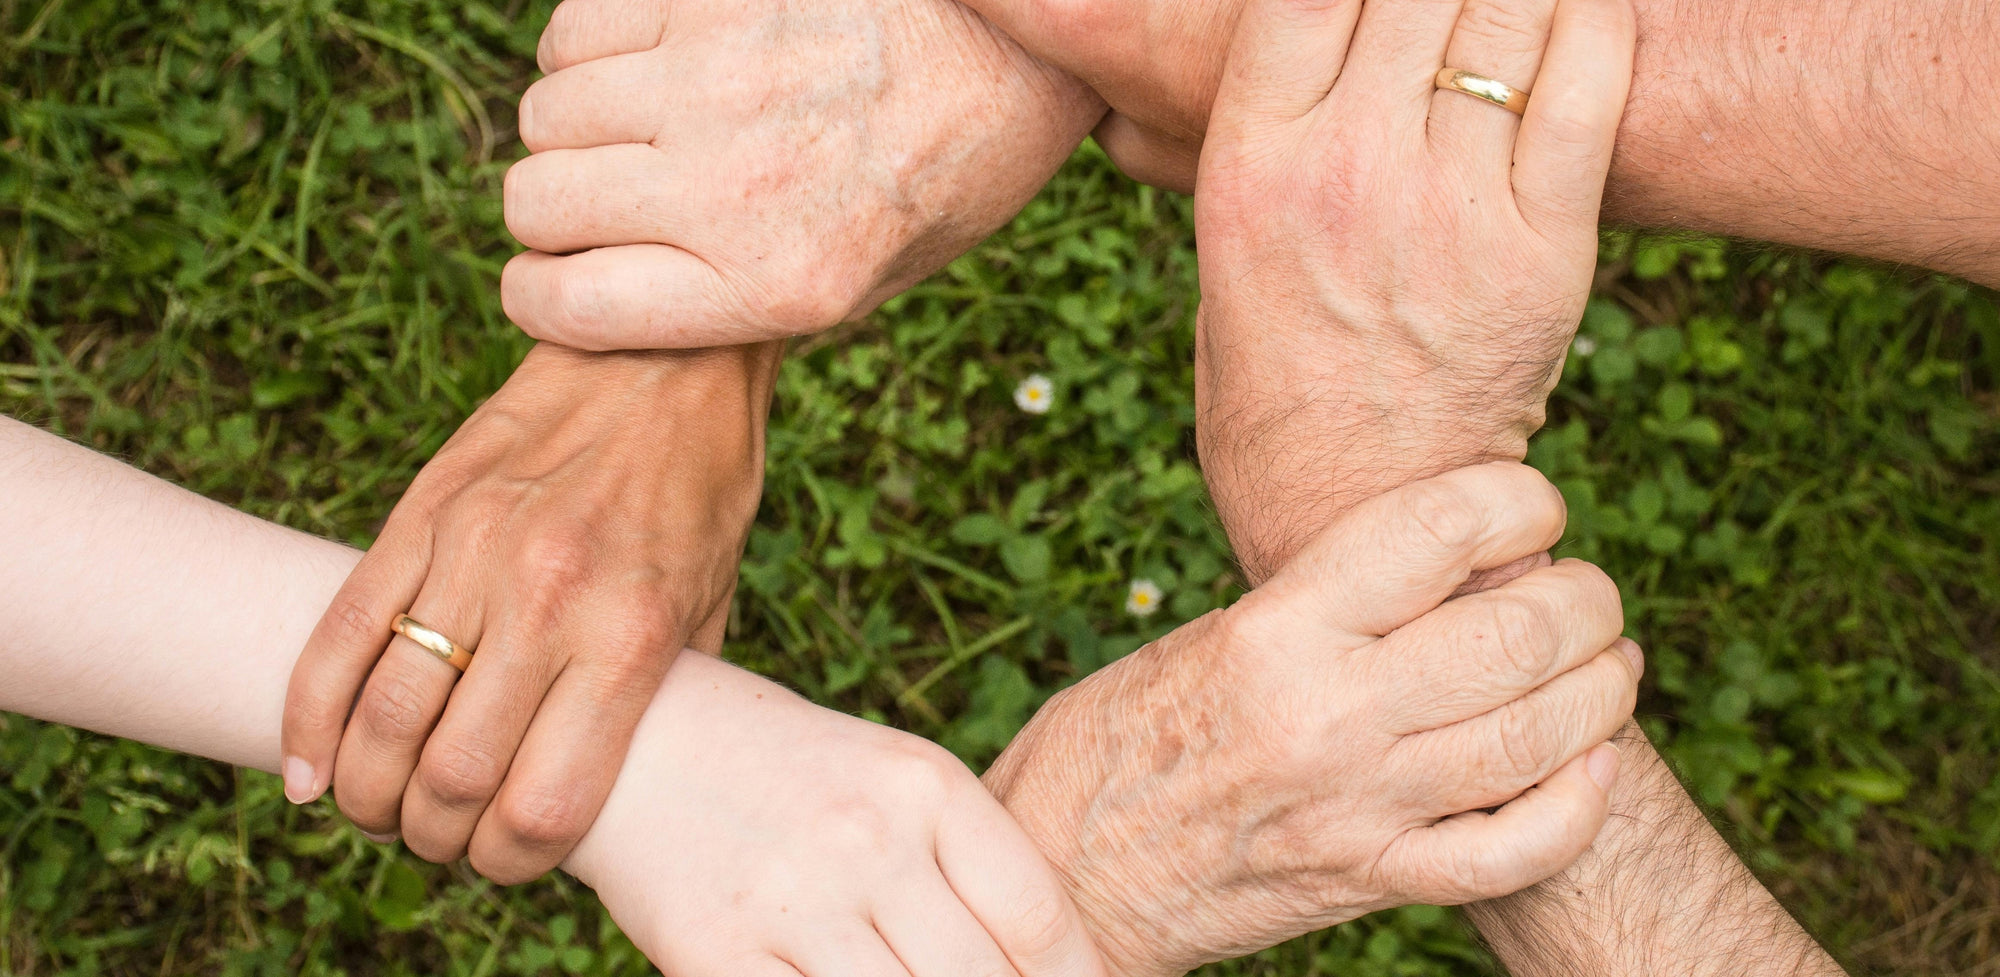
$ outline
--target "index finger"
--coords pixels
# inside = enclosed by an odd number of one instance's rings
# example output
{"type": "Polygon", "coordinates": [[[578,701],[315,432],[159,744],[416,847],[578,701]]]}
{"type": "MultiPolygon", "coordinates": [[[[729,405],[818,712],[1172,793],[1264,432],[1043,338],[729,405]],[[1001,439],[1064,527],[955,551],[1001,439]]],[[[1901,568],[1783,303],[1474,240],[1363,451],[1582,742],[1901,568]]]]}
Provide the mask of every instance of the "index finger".
{"type": "Polygon", "coordinates": [[[1060,878],[1023,828],[983,788],[973,784],[951,804],[939,826],[935,843],[939,867],[950,887],[1000,947],[1021,977],[1104,977],[1107,971],[1077,907],[1069,898],[1060,878]]]}
{"type": "Polygon", "coordinates": [[[1566,507],[1559,492],[1539,472],[1519,463],[1493,463],[1459,470],[1396,489],[1352,508],[1305,548],[1298,557],[1262,589],[1282,600],[1296,595],[1318,609],[1322,624],[1359,636],[1380,637],[1424,615],[1448,599],[1475,571],[1497,567],[1546,550],[1558,542],[1566,522],[1566,507]]]}
{"type": "Polygon", "coordinates": [[[425,580],[430,561],[431,541],[428,530],[406,529],[393,516],[380,541],[363,555],[314,629],[290,676],[281,726],[281,767],[287,799],[296,804],[309,803],[323,794],[332,782],[334,764],[350,713],[366,680],[390,643],[392,618],[412,606],[425,580]]]}

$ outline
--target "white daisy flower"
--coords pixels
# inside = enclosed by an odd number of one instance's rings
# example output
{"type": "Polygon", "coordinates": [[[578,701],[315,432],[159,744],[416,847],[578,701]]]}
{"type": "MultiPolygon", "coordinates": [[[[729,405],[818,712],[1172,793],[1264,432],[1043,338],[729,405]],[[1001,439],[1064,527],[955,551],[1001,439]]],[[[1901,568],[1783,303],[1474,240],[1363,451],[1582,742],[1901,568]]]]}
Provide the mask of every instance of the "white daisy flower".
{"type": "Polygon", "coordinates": [[[1014,399],[1018,407],[1024,412],[1035,415],[1045,414],[1053,407],[1054,387],[1050,379],[1040,374],[1033,374],[1022,381],[1014,392],[1014,399]]]}
{"type": "Polygon", "coordinates": [[[1139,617],[1147,617],[1158,611],[1164,596],[1160,587],[1152,581],[1144,578],[1133,580],[1130,585],[1125,609],[1133,615],[1139,617]]]}

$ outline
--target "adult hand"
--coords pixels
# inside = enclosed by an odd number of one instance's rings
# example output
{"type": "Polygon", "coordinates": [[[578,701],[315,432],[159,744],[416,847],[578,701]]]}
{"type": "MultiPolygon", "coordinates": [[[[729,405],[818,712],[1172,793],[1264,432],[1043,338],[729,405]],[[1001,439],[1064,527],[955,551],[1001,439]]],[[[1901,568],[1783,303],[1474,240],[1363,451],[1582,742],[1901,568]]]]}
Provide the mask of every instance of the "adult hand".
{"type": "Polygon", "coordinates": [[[1263,579],[1348,505],[1415,479],[1482,461],[1523,458],[1586,303],[1595,264],[1599,205],[1632,70],[1634,31],[1630,0],[1312,0],[1260,0],[1245,15],[1210,130],[1195,207],[1203,296],[1197,343],[1198,439],[1204,470],[1229,536],[1252,579],[1263,579]],[[1445,64],[1489,76],[1532,94],[1523,119],[1494,104],[1434,85],[1445,64]]]}
{"type": "Polygon", "coordinates": [[[1140,182],[1192,193],[1209,117],[1244,0],[968,0],[967,4],[1041,60],[1087,83],[1110,107],[1093,136],[1125,174],[1140,182]]]}
{"type": "Polygon", "coordinates": [[[1010,219],[1060,166],[1102,112],[1102,104],[1079,83],[1038,63],[953,0],[838,0],[806,6],[770,0],[565,0],[540,44],[545,77],[522,97],[519,130],[532,155],[508,172],[505,209],[510,230],[534,252],[518,256],[505,271],[502,294],[510,317],[531,335],[583,349],[700,347],[807,334],[856,318],[959,255],[1010,219]]]}
{"type": "Polygon", "coordinates": [[[941,748],[905,733],[812,705],[773,683],[713,659],[689,653],[673,668],[634,740],[626,768],[595,824],[564,867],[597,890],[616,923],[662,972],[680,977],[967,977],[1094,977],[1104,972],[1079,915],[1035,846],[965,766],[941,748]]]}
{"type": "Polygon", "coordinates": [[[586,831],[619,771],[627,740],[677,650],[691,642],[717,651],[741,551],[761,490],[764,425],[780,349],[757,347],[678,353],[591,354],[545,345],[534,349],[506,385],[475,413],[421,472],[314,632],[292,675],[285,711],[283,769],[288,797],[306,803],[333,785],[340,808],[364,832],[401,835],[413,853],[435,862],[470,855],[475,869],[499,883],[523,882],[552,868],[586,831]],[[390,623],[403,611],[475,653],[463,675],[406,638],[391,636],[390,623]]]}
{"type": "Polygon", "coordinates": [[[1637,647],[1619,636],[1623,618],[1617,588],[1596,568],[1572,560],[1538,569],[1495,590],[1446,601],[1471,573],[1545,550],[1562,532],[1565,508],[1552,485],[1523,465],[1496,464],[1455,472],[1369,501],[1345,515],[1272,580],[1229,608],[1198,619],[1053,698],[986,775],[988,785],[1061,871],[1115,975],[1173,975],[1385,908],[1410,903],[1452,904],[1504,895],[1569,866],[1599,832],[1618,765],[1608,739],[1630,715],[1642,664],[1637,647]]]}

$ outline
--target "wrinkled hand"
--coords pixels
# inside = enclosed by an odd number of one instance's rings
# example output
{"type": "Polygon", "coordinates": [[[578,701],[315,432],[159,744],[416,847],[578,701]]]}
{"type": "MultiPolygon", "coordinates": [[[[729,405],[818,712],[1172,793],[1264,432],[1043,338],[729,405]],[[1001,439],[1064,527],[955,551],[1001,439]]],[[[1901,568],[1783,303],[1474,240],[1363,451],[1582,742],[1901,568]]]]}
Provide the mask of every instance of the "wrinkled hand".
{"type": "Polygon", "coordinates": [[[1616,769],[1616,751],[1604,743],[1631,714],[1641,663],[1637,647],[1623,638],[1618,590],[1598,569],[1573,560],[1541,568],[1492,591],[1445,601],[1473,572],[1542,551],[1561,535],[1565,510],[1553,486],[1523,465],[1497,464],[1455,472],[1369,501],[1345,515],[1272,580],[1231,607],[1199,619],[1051,699],[997,762],[985,780],[1064,876],[1114,974],[1130,977],[1177,974],[1385,908],[1410,903],[1454,904],[1512,893],[1568,866],[1599,833],[1616,769]]]}
{"type": "Polygon", "coordinates": [[[968,977],[1094,977],[1104,972],[1080,918],[1035,846],[966,767],[947,752],[916,737],[812,705],[773,683],[703,655],[689,654],[673,668],[634,740],[626,767],[596,823],[564,867],[597,890],[615,921],[663,973],[684,977],[968,977]]]}
{"type": "Polygon", "coordinates": [[[540,54],[547,75],[522,97],[521,139],[535,154],[511,169],[505,189],[509,229],[530,249],[505,270],[503,296],[509,316],[532,336],[582,348],[686,348],[808,334],[856,318],[955,258],[1010,219],[1054,173],[1103,109],[1081,84],[1041,65],[953,0],[841,0],[804,6],[779,0],[564,0],[543,39],[540,54]]]}
{"type": "Polygon", "coordinates": [[[1595,265],[1599,206],[1632,71],[1634,28],[1629,0],[1470,0],[1465,5],[1416,0],[1260,0],[1245,13],[1206,145],[1196,206],[1203,298],[1197,341],[1198,440],[1204,469],[1224,524],[1252,579],[1262,579],[1342,508],[1411,480],[1480,461],[1523,458],[1586,303],[1595,265]],[[1445,64],[1487,74],[1533,94],[1524,120],[1491,103],[1433,86],[1445,64]]]}
{"type": "Polygon", "coordinates": [[[589,354],[547,345],[534,349],[506,385],[474,414],[422,471],[315,631],[291,678],[283,730],[287,795],[308,802],[333,785],[340,808],[362,831],[401,835],[413,853],[436,862],[470,854],[475,869],[499,883],[523,882],[552,868],[583,834],[609,791],[635,724],[678,649],[691,643],[718,651],[741,549],[761,491],[764,423],[780,350],[770,347],[678,353],[589,354]],[[405,612],[476,653],[463,677],[404,637],[391,638],[390,622],[405,612]]]}

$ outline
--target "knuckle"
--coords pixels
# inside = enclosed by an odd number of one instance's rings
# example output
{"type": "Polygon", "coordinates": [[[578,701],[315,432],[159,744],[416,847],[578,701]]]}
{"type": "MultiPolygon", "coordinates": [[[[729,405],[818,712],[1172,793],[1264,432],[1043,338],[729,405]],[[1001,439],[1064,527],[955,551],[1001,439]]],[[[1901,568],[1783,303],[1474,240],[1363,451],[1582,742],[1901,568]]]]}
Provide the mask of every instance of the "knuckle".
{"type": "Polygon", "coordinates": [[[1028,885],[1014,895],[1006,910],[1010,925],[1001,948],[1014,958],[1035,961],[1046,960],[1063,951],[1070,941],[1071,925],[1064,896],[1060,892],[1043,885],[1028,885]]]}
{"type": "Polygon", "coordinates": [[[1594,731],[1614,730],[1624,724],[1631,716],[1637,705],[1638,680],[1623,658],[1622,653],[1616,647],[1601,654],[1602,676],[1591,704],[1587,705],[1585,714],[1596,720],[1590,724],[1594,731]]]}
{"type": "Polygon", "coordinates": [[[850,281],[854,276],[838,262],[821,261],[806,265],[791,279],[797,286],[772,297],[768,313],[773,321],[788,334],[797,335],[815,333],[838,324],[850,317],[861,300],[863,290],[850,281]]]}
{"type": "Polygon", "coordinates": [[[340,730],[349,708],[353,703],[353,690],[349,689],[344,694],[325,688],[309,688],[294,685],[288,692],[285,717],[287,732],[317,735],[332,735],[340,730]]]}
{"type": "Polygon", "coordinates": [[[1523,688],[1539,684],[1548,678],[1555,667],[1559,647],[1554,612],[1546,601],[1533,591],[1494,601],[1486,627],[1495,664],[1505,678],[1523,688]]]}
{"type": "Polygon", "coordinates": [[[937,806],[971,778],[970,771],[950,752],[928,741],[913,739],[896,746],[894,779],[906,794],[925,806],[937,806]]]}
{"type": "Polygon", "coordinates": [[[322,618],[325,644],[342,651],[365,648],[371,651],[378,651],[387,644],[390,636],[388,622],[360,596],[343,588],[322,618]]]}
{"type": "Polygon", "coordinates": [[[504,776],[504,760],[482,744],[455,741],[428,748],[416,775],[424,788],[443,805],[458,810],[483,807],[495,794],[504,776]]]}
{"type": "Polygon", "coordinates": [[[361,831],[376,835],[390,833],[398,827],[397,819],[386,812],[391,806],[373,799],[365,799],[354,789],[340,790],[337,782],[334,795],[337,810],[352,824],[361,831]]]}
{"type": "Polygon", "coordinates": [[[572,261],[562,261],[552,266],[546,282],[548,312],[552,325],[564,335],[576,336],[593,334],[605,323],[608,300],[602,278],[572,261]]]}
{"type": "Polygon", "coordinates": [[[1537,124],[1537,143],[1547,151],[1561,158],[1586,158],[1597,155],[1613,136],[1604,114],[1587,105],[1557,103],[1546,106],[1540,113],[1537,124]]]}
{"type": "Polygon", "coordinates": [[[1493,598],[1487,605],[1473,636],[1475,646],[1486,650],[1488,663],[1498,676],[1515,685],[1538,685],[1554,666],[1556,627],[1548,603],[1532,590],[1493,598]]]}
{"type": "Polygon", "coordinates": [[[411,741],[422,738],[429,730],[433,717],[432,695],[420,680],[397,669],[380,669],[370,679],[356,708],[356,720],[366,732],[380,739],[395,742],[411,741]]]}
{"type": "Polygon", "coordinates": [[[822,844],[840,857],[863,863],[871,863],[883,861],[892,849],[895,837],[891,816],[872,799],[864,796],[854,796],[830,801],[821,821],[822,844]]]}
{"type": "Polygon", "coordinates": [[[1622,631],[1624,622],[1624,611],[1621,592],[1616,582],[1601,568],[1591,563],[1580,561],[1566,561],[1565,565],[1571,567],[1577,576],[1577,602],[1579,606],[1593,607],[1605,612],[1606,616],[1617,624],[1618,630],[1622,631]]]}
{"type": "Polygon", "coordinates": [[[1469,548],[1477,539],[1483,527],[1480,513],[1460,491],[1446,483],[1431,481],[1414,484],[1404,491],[1402,506],[1407,524],[1426,542],[1445,552],[1456,553],[1469,548]]]}
{"type": "Polygon", "coordinates": [[[578,671],[582,695],[597,708],[616,710],[606,714],[606,719],[614,715],[622,717],[625,727],[635,726],[639,714],[658,686],[665,669],[661,667],[662,656],[617,653],[604,660],[591,662],[587,668],[578,671]]]}
{"type": "Polygon", "coordinates": [[[515,555],[512,569],[533,587],[551,590],[573,588],[588,579],[594,566],[594,549],[581,529],[559,528],[532,535],[521,544],[515,555]]]}
{"type": "Polygon", "coordinates": [[[1492,861],[1494,853],[1476,846],[1460,846],[1453,849],[1447,859],[1449,866],[1447,877],[1451,880],[1442,886],[1445,901],[1452,904],[1462,904],[1503,895],[1509,891],[1492,861]]]}
{"type": "Polygon", "coordinates": [[[567,849],[588,830],[596,812],[587,807],[583,792],[556,785],[539,785],[507,793],[495,804],[500,825],[507,834],[529,848],[541,850],[567,849]]]}
{"type": "MultiPolygon", "coordinates": [[[[1472,51],[1496,51],[1509,54],[1540,50],[1549,31],[1543,22],[1540,5],[1510,3],[1499,0],[1485,0],[1468,4],[1457,27],[1461,39],[1472,51]]],[[[1524,84],[1533,79],[1503,79],[1511,84],[1524,84]]]]}
{"type": "Polygon", "coordinates": [[[611,658],[613,664],[623,669],[623,677],[635,678],[651,672],[660,654],[677,637],[676,633],[691,630],[682,623],[691,616],[679,600],[649,591],[629,594],[616,600],[608,617],[610,646],[618,651],[611,658]]]}
{"type": "Polygon", "coordinates": [[[1503,766],[1495,772],[1511,786],[1523,786],[1541,780],[1550,770],[1545,724],[1540,713],[1529,708],[1518,700],[1504,708],[1500,715],[1498,755],[1503,766]]]}

